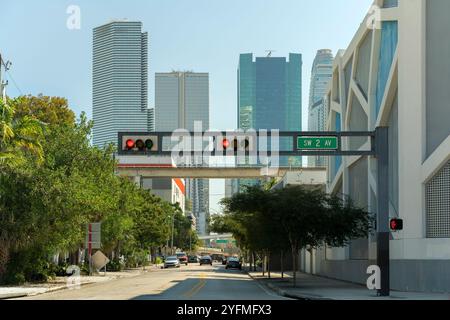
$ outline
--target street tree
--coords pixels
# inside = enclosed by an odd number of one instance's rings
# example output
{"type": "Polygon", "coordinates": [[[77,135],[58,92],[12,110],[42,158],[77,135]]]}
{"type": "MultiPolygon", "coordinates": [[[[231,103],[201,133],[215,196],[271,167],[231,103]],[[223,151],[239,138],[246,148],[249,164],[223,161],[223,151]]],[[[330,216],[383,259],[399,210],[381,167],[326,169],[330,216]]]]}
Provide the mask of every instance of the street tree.
{"type": "Polygon", "coordinates": [[[336,196],[329,195],[319,189],[306,188],[302,186],[290,186],[280,189],[273,189],[256,186],[246,188],[246,189],[230,198],[223,199],[221,203],[224,207],[224,216],[214,216],[212,226],[213,230],[217,232],[231,232],[241,247],[270,256],[270,252],[285,252],[289,248],[292,256],[294,277],[293,285],[296,286],[297,257],[301,248],[317,248],[324,245],[337,246],[345,246],[350,240],[366,236],[372,227],[372,218],[366,210],[354,206],[350,199],[342,199],[336,196]]]}
{"type": "MultiPolygon", "coordinates": [[[[147,190],[142,190],[127,178],[115,175],[116,163],[113,156],[114,148],[111,144],[100,149],[91,145],[92,122],[83,114],[76,120],[65,99],[41,96],[35,97],[27,96],[0,105],[0,158],[0,282],[22,282],[26,280],[44,280],[51,272],[49,257],[62,253],[68,253],[73,256],[72,263],[78,263],[78,252],[84,245],[86,224],[92,222],[102,222],[102,250],[110,255],[123,253],[130,262],[138,255],[140,260],[148,247],[164,245],[168,232],[167,217],[173,216],[174,209],[172,205],[153,195],[147,190]]],[[[179,232],[178,242],[186,242],[187,236],[179,232]]]]}

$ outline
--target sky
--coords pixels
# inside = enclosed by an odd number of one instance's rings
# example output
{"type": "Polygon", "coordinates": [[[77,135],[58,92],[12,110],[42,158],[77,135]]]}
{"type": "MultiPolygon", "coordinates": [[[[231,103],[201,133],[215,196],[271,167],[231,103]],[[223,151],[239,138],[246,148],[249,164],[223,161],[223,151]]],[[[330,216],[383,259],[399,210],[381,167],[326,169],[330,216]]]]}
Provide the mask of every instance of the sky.
{"type": "MultiPolygon", "coordinates": [[[[312,62],[318,49],[329,48],[336,52],[347,47],[373,1],[369,0],[140,0],[0,0],[0,52],[5,60],[11,60],[12,66],[5,78],[10,81],[7,90],[8,95],[37,94],[66,97],[76,114],[85,111],[90,118],[92,113],[92,29],[111,20],[125,18],[143,23],[143,31],[149,32],[149,106],[154,107],[154,73],[176,70],[191,70],[197,72],[208,72],[210,76],[210,129],[236,129],[237,80],[236,76],[239,54],[252,52],[257,56],[265,56],[268,50],[273,50],[272,56],[287,56],[290,52],[303,54],[302,122],[303,130],[307,130],[307,110],[312,62]],[[81,21],[80,29],[68,29],[66,23],[69,16],[66,9],[71,5],[79,5],[81,21]]],[[[217,203],[224,195],[224,180],[211,180],[210,201],[212,212],[220,210],[217,203]]]]}

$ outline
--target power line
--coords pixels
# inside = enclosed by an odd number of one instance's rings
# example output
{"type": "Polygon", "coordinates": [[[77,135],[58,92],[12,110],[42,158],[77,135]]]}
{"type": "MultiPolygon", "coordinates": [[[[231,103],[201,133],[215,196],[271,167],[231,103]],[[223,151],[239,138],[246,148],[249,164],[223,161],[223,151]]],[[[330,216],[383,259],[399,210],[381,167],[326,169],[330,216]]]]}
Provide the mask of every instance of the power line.
{"type": "Polygon", "coordinates": [[[19,91],[20,95],[23,95],[23,93],[21,89],[19,87],[17,83],[13,77],[12,76],[11,71],[10,73],[9,69],[6,69],[6,73],[7,73],[9,77],[12,81],[17,90],[19,91]]]}

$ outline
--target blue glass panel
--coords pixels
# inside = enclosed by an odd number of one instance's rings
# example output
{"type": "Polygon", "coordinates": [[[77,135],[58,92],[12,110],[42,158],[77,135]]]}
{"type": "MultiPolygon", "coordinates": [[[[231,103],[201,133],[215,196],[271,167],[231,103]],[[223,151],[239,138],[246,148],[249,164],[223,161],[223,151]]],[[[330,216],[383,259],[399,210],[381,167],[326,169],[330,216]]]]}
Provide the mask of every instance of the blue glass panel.
{"type": "Polygon", "coordinates": [[[385,0],[383,4],[383,8],[385,8],[398,7],[398,0],[385,0]]]}
{"type": "Polygon", "coordinates": [[[381,43],[379,57],[379,63],[377,80],[376,101],[376,115],[378,116],[385,90],[387,81],[388,79],[398,41],[398,25],[397,21],[387,21],[382,23],[381,43]]]}
{"type": "MultiPolygon", "coordinates": [[[[333,179],[335,178],[342,164],[342,157],[340,156],[338,156],[334,158],[334,162],[333,175],[332,174],[333,179]]],[[[335,126],[335,131],[340,132],[341,130],[341,117],[340,113],[336,113],[335,126]]]]}

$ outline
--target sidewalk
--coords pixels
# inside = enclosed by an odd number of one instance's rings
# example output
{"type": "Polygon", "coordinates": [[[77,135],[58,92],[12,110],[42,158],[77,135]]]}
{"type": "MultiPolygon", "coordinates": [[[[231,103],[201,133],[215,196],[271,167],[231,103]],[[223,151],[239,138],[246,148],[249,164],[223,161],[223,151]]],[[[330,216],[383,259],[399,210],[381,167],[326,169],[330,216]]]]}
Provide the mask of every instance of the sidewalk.
{"type": "Polygon", "coordinates": [[[294,288],[292,282],[292,272],[285,273],[285,278],[281,279],[281,273],[275,272],[271,272],[271,279],[267,279],[267,272],[265,278],[260,271],[254,272],[252,271],[247,273],[254,279],[265,285],[280,295],[295,299],[308,300],[450,300],[450,294],[409,292],[391,291],[390,297],[380,297],[376,296],[376,292],[372,290],[368,290],[365,286],[326,278],[303,273],[297,273],[297,287],[294,288]]]}
{"type": "MultiPolygon", "coordinates": [[[[18,286],[0,286],[0,300],[28,296],[32,296],[49,292],[67,289],[67,281],[68,277],[55,277],[57,278],[47,281],[49,282],[35,284],[29,283],[18,286]]],[[[141,268],[129,269],[119,272],[107,272],[105,276],[103,272],[93,276],[81,276],[80,286],[82,286],[90,284],[114,280],[119,278],[132,277],[151,271],[152,269],[159,268],[159,266],[154,265],[152,266],[147,266],[145,271],[141,268]]]]}

